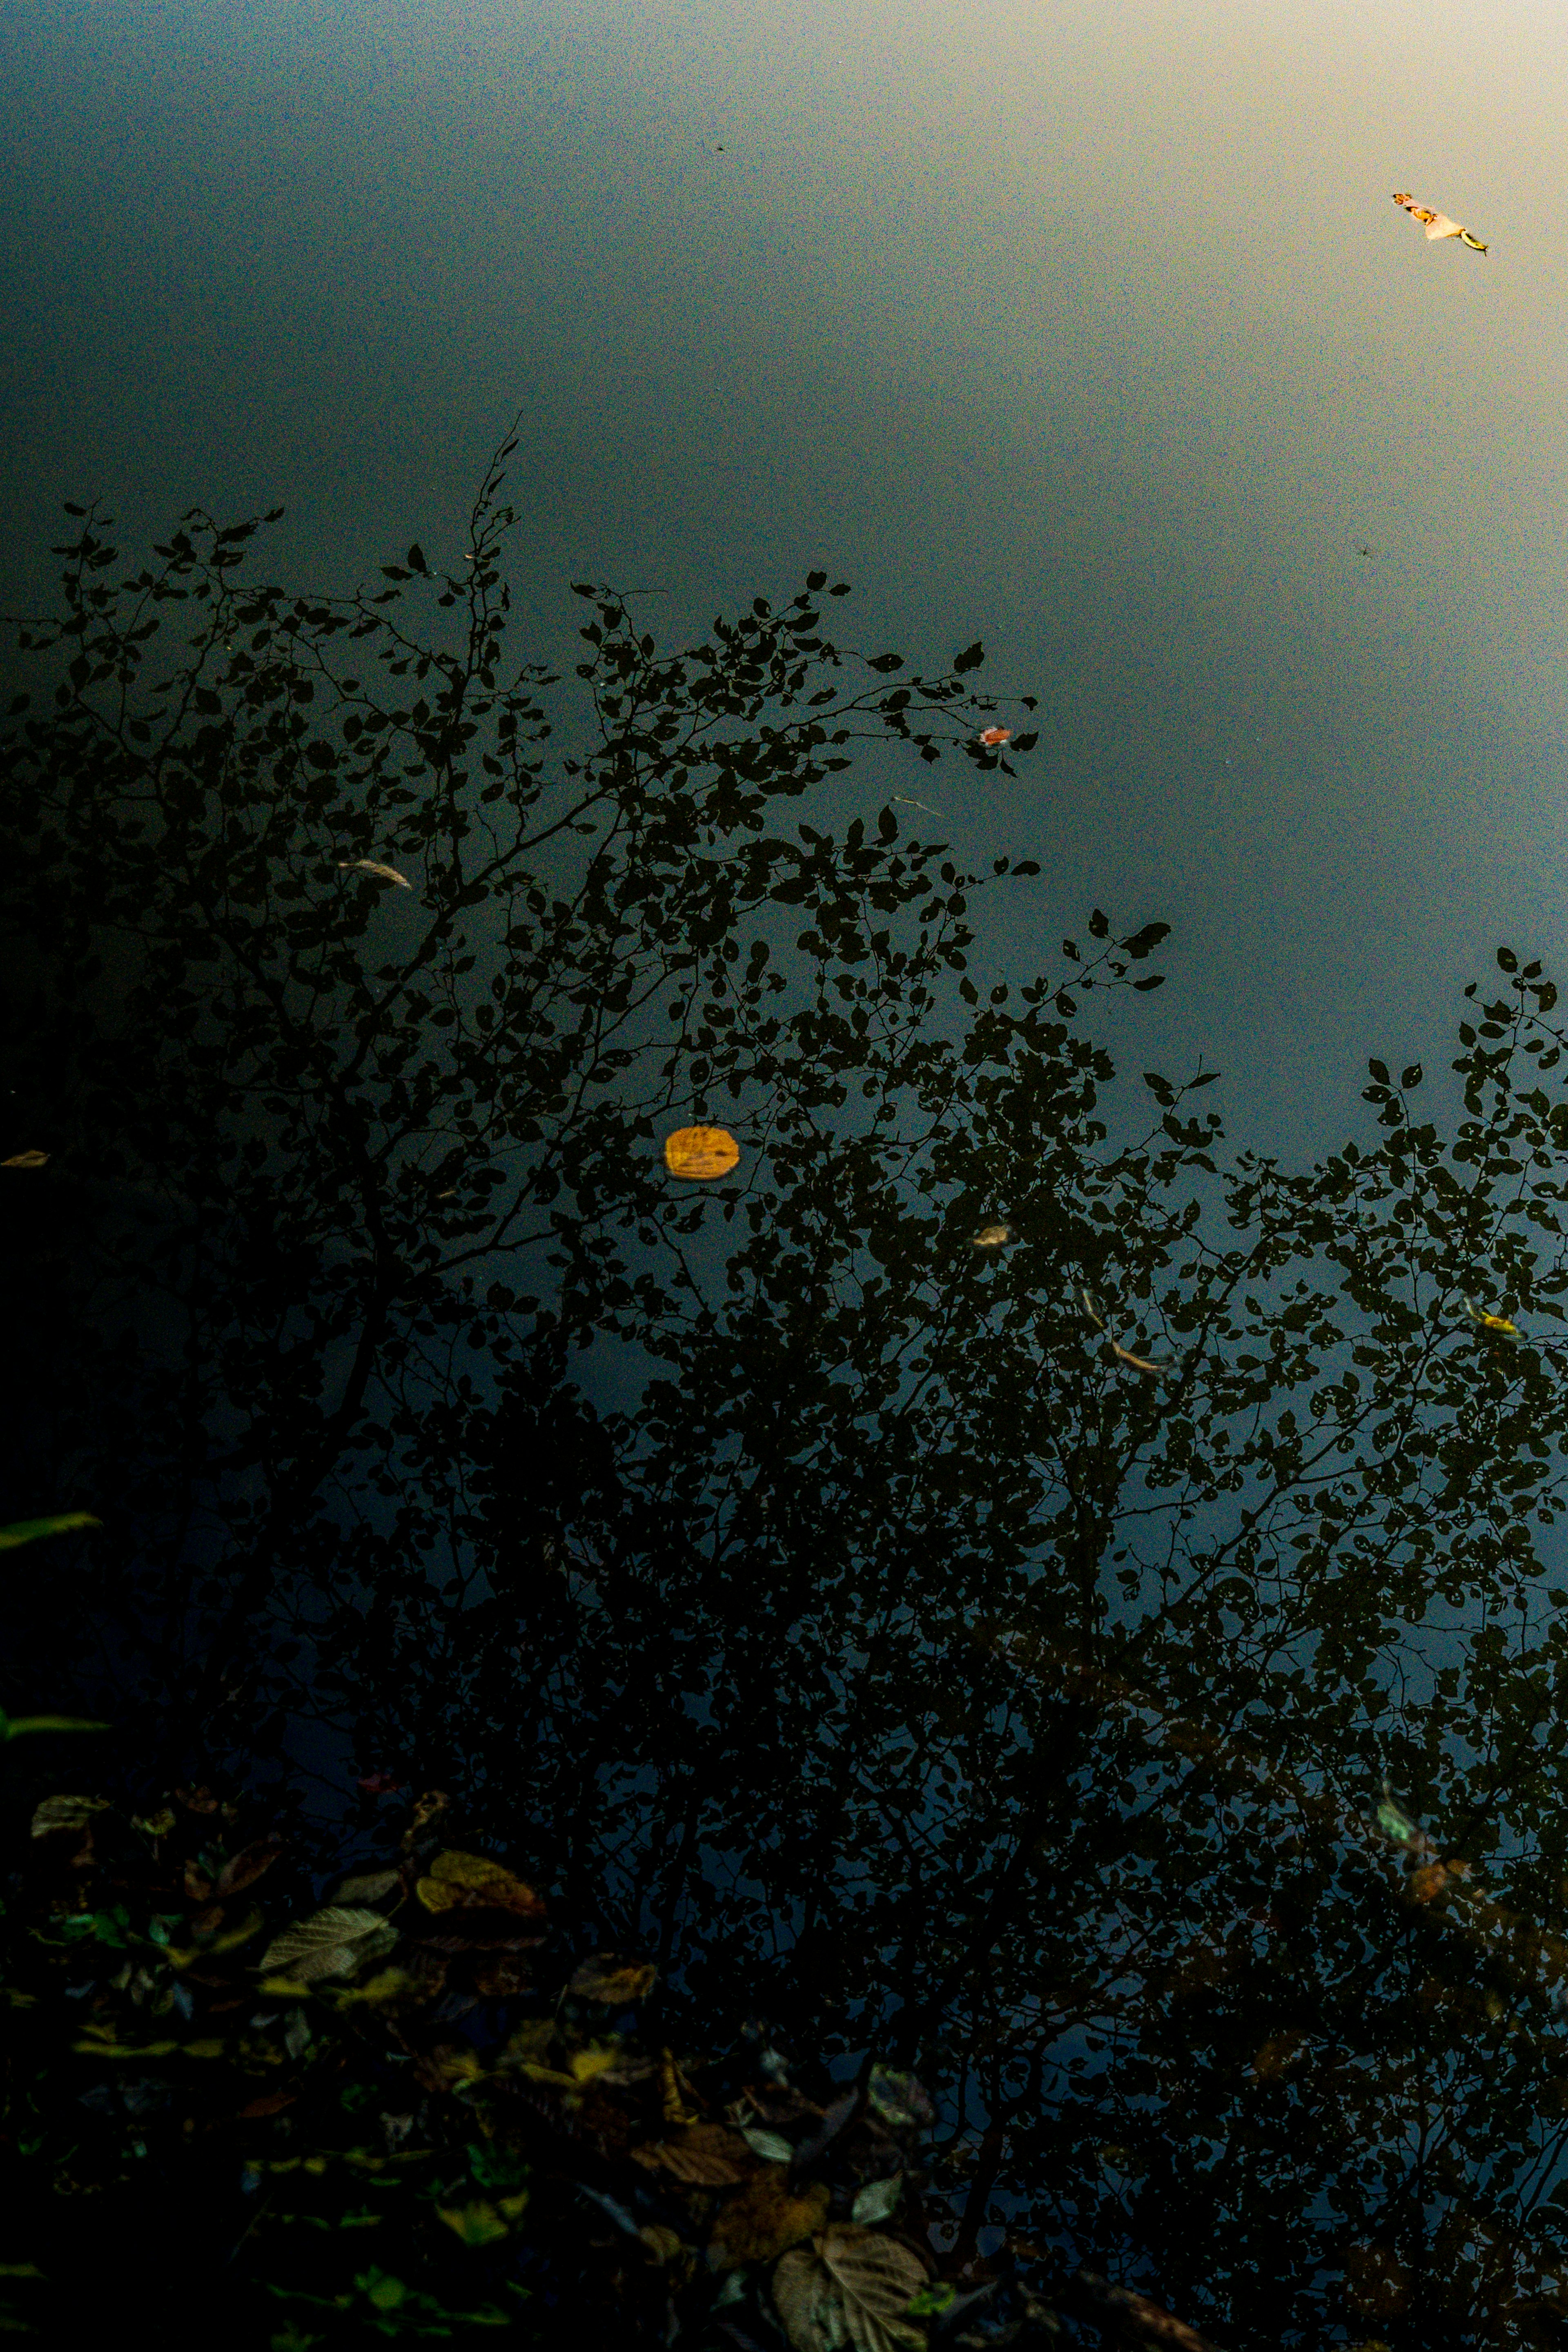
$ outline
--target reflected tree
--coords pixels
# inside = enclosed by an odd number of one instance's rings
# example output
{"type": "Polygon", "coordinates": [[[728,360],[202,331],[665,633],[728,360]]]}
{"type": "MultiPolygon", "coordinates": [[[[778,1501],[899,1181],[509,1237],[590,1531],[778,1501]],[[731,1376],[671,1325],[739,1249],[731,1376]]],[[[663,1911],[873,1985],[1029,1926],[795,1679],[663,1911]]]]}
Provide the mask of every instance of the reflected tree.
{"type": "Polygon", "coordinates": [[[27,856],[9,875],[15,1143],[14,1279],[39,1342],[11,1377],[16,1511],[87,1507],[104,1521],[63,1587],[8,1595],[16,1695],[85,1697],[121,1725],[121,1773],[439,1780],[546,1882],[570,1929],[656,1960],[679,2028],[755,2013],[783,2041],[916,2065],[940,2099],[954,2260],[998,2231],[1148,2287],[1231,2345],[1376,2337],[1411,2347],[1558,2336],[1568,1908],[1562,1754],[1563,1173],[1568,1130],[1552,983],[1503,950],[1499,993],[1461,1025],[1452,1087],[1371,1063],[1367,1132],[1305,1171],[1229,1149],[1200,1073],[1124,1087],[1085,1024],[1098,991],[1149,989],[1160,924],[1119,936],[1098,911],[1050,974],[981,994],[967,969],[974,892],[1030,875],[1002,859],[984,880],[901,826],[889,757],[1010,770],[1034,734],[985,744],[976,646],[929,678],[824,635],[826,576],[669,651],[615,593],[592,589],[576,677],[505,667],[503,450],[476,504],[458,574],[411,551],[374,593],[307,599],[244,578],[254,528],[190,518],[148,567],[122,573],[96,516],[79,518],[58,615],[26,628],[54,698],[13,713],[6,753],[27,856]],[[662,1169],[660,1138],[687,1120],[722,1120],[742,1148],[731,1177],[683,1186],[662,1169]],[[875,764],[879,812],[843,815],[854,759],[875,764]]]}

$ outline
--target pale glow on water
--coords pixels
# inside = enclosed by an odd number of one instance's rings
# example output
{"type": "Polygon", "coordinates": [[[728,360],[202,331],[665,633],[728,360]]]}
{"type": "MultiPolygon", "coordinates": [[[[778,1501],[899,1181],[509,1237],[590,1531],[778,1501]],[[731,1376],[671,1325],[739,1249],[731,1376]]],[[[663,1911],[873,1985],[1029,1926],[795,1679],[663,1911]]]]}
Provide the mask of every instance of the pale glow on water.
{"type": "Polygon", "coordinates": [[[485,456],[517,407],[524,607],[560,647],[573,576],[671,585],[668,611],[705,616],[721,593],[784,585],[818,559],[858,583],[867,635],[931,659],[983,632],[994,678],[1045,696],[1051,719],[1027,774],[982,805],[970,780],[928,780],[963,850],[1038,855],[1048,878],[1027,926],[993,944],[1018,967],[1099,904],[1175,925],[1166,1001],[1144,1008],[1159,1067],[1203,1048],[1266,1138],[1343,1123],[1361,1053],[1432,1054],[1462,983],[1500,939],[1554,958],[1563,944],[1563,437],[1568,293],[1560,205],[1568,28],[1560,6],[1108,5],[967,0],[533,5],[140,5],[12,0],[0,12],[6,221],[0,400],[13,593],[37,593],[56,499],[100,492],[139,530],[197,500],[226,514],[284,502],[277,565],[331,583],[413,536],[450,553],[485,456]],[[1466,223],[1491,253],[1429,244],[1389,200],[1397,186],[1466,223]]]}

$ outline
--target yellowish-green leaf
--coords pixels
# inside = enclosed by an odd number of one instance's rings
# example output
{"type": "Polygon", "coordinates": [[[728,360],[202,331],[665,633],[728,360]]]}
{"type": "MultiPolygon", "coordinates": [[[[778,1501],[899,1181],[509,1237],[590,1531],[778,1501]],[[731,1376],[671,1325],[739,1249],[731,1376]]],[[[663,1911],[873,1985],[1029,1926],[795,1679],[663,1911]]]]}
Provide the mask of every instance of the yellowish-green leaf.
{"type": "Polygon", "coordinates": [[[109,1801],[91,1796],[61,1793],[44,1799],[35,1810],[31,1822],[31,1835],[37,1839],[61,1831],[75,1831],[88,1826],[95,1814],[110,1809],[109,1801]]]}
{"type": "Polygon", "coordinates": [[[85,1528],[98,1528],[102,1522],[91,1514],[77,1511],[12,1523],[0,1528],[0,1551],[9,1550],[47,1537],[85,1528]]]}
{"type": "Polygon", "coordinates": [[[307,1982],[328,1977],[352,1975],[359,1966],[390,1949],[396,1941],[396,1934],[375,1910],[332,1905],[285,1928],[269,1944],[259,1965],[264,1969],[282,1972],[307,1982]]]}
{"type": "Polygon", "coordinates": [[[489,2200],[480,2200],[458,2208],[437,2208],[438,2216],[467,2246],[480,2246],[495,2242],[510,2235],[510,2225],[489,2200]]]}

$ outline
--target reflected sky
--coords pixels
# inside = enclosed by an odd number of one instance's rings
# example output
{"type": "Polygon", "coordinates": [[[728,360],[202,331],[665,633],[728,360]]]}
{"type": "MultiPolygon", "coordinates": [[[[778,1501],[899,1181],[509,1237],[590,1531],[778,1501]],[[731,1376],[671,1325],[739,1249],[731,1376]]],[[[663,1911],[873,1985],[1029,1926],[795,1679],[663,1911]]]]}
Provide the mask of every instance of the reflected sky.
{"type": "Polygon", "coordinates": [[[912,788],[941,806],[963,853],[1036,855],[1047,875],[986,939],[992,960],[1020,973],[1099,902],[1125,922],[1173,922],[1165,996],[1140,1002],[1133,1059],[1173,1071],[1200,1050],[1229,1073],[1228,1112],[1268,1147],[1334,1134],[1352,1113],[1363,1055],[1432,1055],[1496,940],[1554,957],[1568,898],[1563,820],[1564,247],[1554,216],[1564,143],[1568,18],[1534,0],[1442,17],[1392,5],[1053,5],[1053,0],[531,0],[301,5],[301,0],[7,0],[0,9],[0,89],[6,110],[0,449],[8,518],[6,603],[43,593],[58,499],[102,495],[133,546],[194,501],[228,515],[285,504],[268,569],[332,587],[412,537],[450,560],[486,457],[518,410],[519,585],[530,650],[569,650],[574,577],[660,588],[660,622],[701,624],[721,597],[789,586],[815,562],[854,582],[862,638],[933,664],[983,634],[989,681],[1044,698],[1042,747],[1015,783],[940,770],[912,788]],[[1426,240],[1388,199],[1395,186],[1450,213],[1491,244],[1488,258],[1426,240]]]}

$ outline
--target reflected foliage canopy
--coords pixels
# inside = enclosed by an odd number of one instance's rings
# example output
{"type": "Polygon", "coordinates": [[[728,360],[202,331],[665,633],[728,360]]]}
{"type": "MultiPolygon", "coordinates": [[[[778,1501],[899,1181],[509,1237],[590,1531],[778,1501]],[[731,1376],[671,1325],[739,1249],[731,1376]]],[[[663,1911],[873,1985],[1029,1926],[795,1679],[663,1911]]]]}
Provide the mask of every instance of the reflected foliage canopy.
{"type": "Polygon", "coordinates": [[[16,1513],[88,1509],[102,1528],[53,1543],[50,1576],[9,1579],[6,1706],[82,1705],[117,1726],[94,1749],[100,1784],[147,1808],[180,1778],[245,1789],[309,1852],[370,1834],[355,1778],[456,1792],[470,1843],[511,1854],[572,1946],[653,1962],[666,2035],[713,2043],[751,2025],[780,2051],[916,2071],[937,2107],[923,2194],[948,2277],[1032,2255],[1128,2280],[1226,2344],[1558,2342],[1568,2085],[1561,1546],[1565,1450],[1563,1197],[1568,1129],[1552,983],[1504,949],[1495,1000],[1468,1004],[1449,1082],[1371,1062],[1363,1133],[1306,1169],[1232,1149],[1198,1076],[1121,1082],[1089,1024],[1105,991],[1149,990],[1163,925],[1120,935],[1098,911],[1045,974],[982,994],[967,970],[976,893],[1027,885],[1027,862],[973,876],[900,815],[904,780],[956,759],[984,792],[1036,739],[986,748],[976,646],[929,677],[832,642],[826,576],[667,648],[617,593],[592,588],[574,677],[508,664],[501,452],[455,575],[412,550],[373,593],[304,598],[248,578],[255,527],[193,518],[138,571],[80,516],[56,615],[23,632],[50,686],[8,722],[11,1149],[50,1157],[4,1171],[18,1328],[6,1427],[16,1513]],[[659,1141],[686,1122],[725,1125],[742,1157],[720,1183],[672,1183],[659,1141]],[[845,816],[864,770],[879,813],[845,816]]]}

